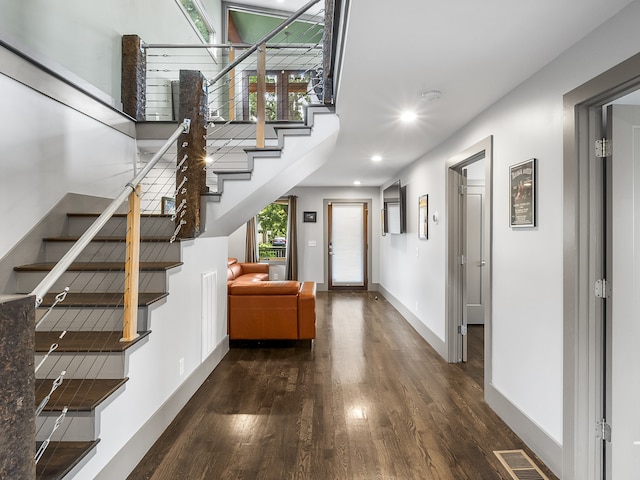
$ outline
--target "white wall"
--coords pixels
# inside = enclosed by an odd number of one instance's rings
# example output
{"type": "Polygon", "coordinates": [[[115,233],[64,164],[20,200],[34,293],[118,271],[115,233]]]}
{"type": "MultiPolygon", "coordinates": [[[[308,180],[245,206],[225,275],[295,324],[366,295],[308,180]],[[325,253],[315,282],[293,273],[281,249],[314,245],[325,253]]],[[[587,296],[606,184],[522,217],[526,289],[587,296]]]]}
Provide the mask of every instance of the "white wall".
{"type": "MultiPolygon", "coordinates": [[[[326,284],[328,280],[325,275],[325,260],[327,252],[326,239],[326,212],[324,208],[324,200],[372,200],[372,210],[370,214],[370,222],[371,237],[370,254],[372,263],[369,278],[370,283],[378,283],[379,275],[379,247],[381,226],[380,225],[380,192],[379,188],[349,187],[342,188],[328,187],[297,187],[284,195],[298,195],[298,278],[302,281],[314,281],[319,284],[326,284]],[[316,223],[303,223],[303,211],[317,211],[316,223]],[[313,247],[308,245],[309,241],[315,241],[317,246],[313,247]]],[[[241,258],[240,253],[244,253],[245,227],[241,226],[236,232],[229,236],[229,255],[241,258]]],[[[282,275],[282,271],[277,271],[278,275],[282,275]]]]}
{"type": "Polygon", "coordinates": [[[298,276],[300,280],[309,281],[314,281],[320,284],[327,284],[328,280],[325,275],[325,261],[327,253],[326,236],[327,219],[324,204],[324,200],[371,200],[370,223],[371,236],[370,255],[372,262],[369,278],[369,283],[378,283],[379,273],[378,259],[380,232],[380,190],[376,188],[354,187],[334,188],[312,187],[300,187],[292,190],[287,195],[298,195],[298,276]],[[304,211],[317,211],[316,223],[303,223],[302,216],[304,211]],[[309,246],[309,241],[316,241],[316,247],[309,246]]]}
{"type": "Polygon", "coordinates": [[[5,207],[2,212],[4,228],[0,241],[0,259],[68,192],[113,198],[132,177],[135,148],[134,139],[97,121],[59,103],[5,76],[0,74],[0,111],[5,112],[0,118],[0,129],[2,133],[2,147],[0,185],[0,199],[5,207]]]}
{"type": "MultiPolygon", "coordinates": [[[[78,479],[94,478],[109,463],[132,463],[134,467],[140,459],[131,458],[132,452],[121,451],[122,458],[119,462],[111,459],[150,421],[166,424],[159,430],[160,434],[173,417],[163,410],[163,415],[157,414],[189,378],[201,365],[201,320],[202,307],[201,274],[217,271],[217,311],[214,336],[222,355],[228,350],[226,312],[227,238],[206,238],[182,243],[182,254],[183,266],[169,273],[168,284],[169,295],[166,301],[150,309],[150,334],[148,342],[131,354],[129,360],[128,381],[125,388],[105,409],[100,418],[99,436],[101,440],[96,449],[96,453],[74,477],[78,479]],[[179,373],[179,360],[184,358],[184,374],[179,373]]],[[[126,478],[112,473],[105,478],[126,478]]],[[[201,384],[196,381],[195,389],[201,384]]],[[[175,408],[182,407],[178,403],[175,408]]]]}
{"type": "MultiPolygon", "coordinates": [[[[596,30],[466,126],[444,143],[419,159],[398,175],[407,188],[409,233],[398,237],[385,237],[381,243],[380,283],[410,309],[440,338],[444,338],[445,324],[445,189],[445,161],[491,134],[494,139],[493,195],[493,386],[518,410],[541,429],[552,442],[562,443],[562,428],[563,240],[562,236],[563,166],[562,136],[563,124],[562,95],[634,54],[640,50],[640,2],[635,2],[596,30]],[[510,229],[508,223],[508,166],[533,157],[538,159],[538,225],[532,229],[510,229]],[[430,223],[429,241],[420,242],[416,239],[417,195],[429,193],[430,211],[440,211],[440,225],[430,223]]],[[[558,470],[560,463],[555,459],[546,459],[558,470]]]]}
{"type": "MultiPolygon", "coordinates": [[[[0,0],[0,37],[12,37],[41,57],[58,64],[106,94],[117,106],[120,102],[121,36],[127,34],[137,34],[147,43],[200,43],[199,37],[182,13],[175,0],[112,0],[104,2],[88,2],[81,0],[50,1],[46,0],[32,0],[28,1],[0,0]]],[[[220,0],[209,0],[206,7],[220,34],[220,0]]]]}

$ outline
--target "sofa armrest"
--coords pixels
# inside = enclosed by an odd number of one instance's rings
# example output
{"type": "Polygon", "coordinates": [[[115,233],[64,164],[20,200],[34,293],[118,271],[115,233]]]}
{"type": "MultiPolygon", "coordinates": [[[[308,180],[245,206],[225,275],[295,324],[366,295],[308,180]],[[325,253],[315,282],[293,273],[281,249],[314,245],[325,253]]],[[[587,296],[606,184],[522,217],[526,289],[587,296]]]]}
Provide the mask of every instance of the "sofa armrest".
{"type": "Polygon", "coordinates": [[[309,281],[301,283],[298,298],[298,329],[299,339],[314,339],[316,335],[316,316],[315,311],[316,283],[309,281]]]}

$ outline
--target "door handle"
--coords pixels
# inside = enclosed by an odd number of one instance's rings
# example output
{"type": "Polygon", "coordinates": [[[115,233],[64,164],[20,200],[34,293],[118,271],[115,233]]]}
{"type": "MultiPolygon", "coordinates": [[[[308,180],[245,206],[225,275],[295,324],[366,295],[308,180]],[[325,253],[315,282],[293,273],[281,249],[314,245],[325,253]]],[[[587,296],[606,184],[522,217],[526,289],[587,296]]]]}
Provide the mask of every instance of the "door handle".
{"type": "Polygon", "coordinates": [[[486,261],[483,260],[479,262],[479,266],[483,267],[484,266],[486,265],[486,261]]]}

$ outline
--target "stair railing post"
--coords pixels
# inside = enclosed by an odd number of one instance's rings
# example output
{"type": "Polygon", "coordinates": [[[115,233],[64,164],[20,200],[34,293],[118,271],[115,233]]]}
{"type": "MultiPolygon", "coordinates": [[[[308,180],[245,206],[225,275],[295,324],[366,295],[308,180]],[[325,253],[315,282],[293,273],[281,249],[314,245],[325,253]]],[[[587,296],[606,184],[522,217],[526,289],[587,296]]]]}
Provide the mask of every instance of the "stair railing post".
{"type": "MultiPolygon", "coordinates": [[[[228,92],[229,98],[229,113],[228,115],[229,121],[235,121],[236,117],[235,86],[236,79],[235,78],[235,67],[229,71],[229,88],[228,92]]],[[[235,59],[235,47],[231,46],[228,53],[229,57],[229,63],[233,63],[235,59]]]]}
{"type": "Polygon", "coordinates": [[[139,286],[139,264],[140,242],[140,185],[132,191],[129,196],[128,201],[126,244],[125,278],[123,334],[121,341],[125,342],[129,342],[138,337],[137,328],[138,298],[139,286]]]}
{"type": "Polygon", "coordinates": [[[200,195],[206,192],[206,155],[207,91],[207,80],[201,72],[193,70],[180,70],[180,99],[179,110],[181,118],[191,118],[190,131],[179,136],[177,143],[177,163],[182,166],[176,171],[176,231],[175,238],[195,238],[200,232],[201,225],[200,210],[200,195]]]}
{"type": "Polygon", "coordinates": [[[146,118],[146,50],[140,37],[136,35],[124,35],[122,38],[122,61],[121,84],[121,95],[124,113],[139,121],[144,121],[146,118]]]}
{"type": "Polygon", "coordinates": [[[257,114],[256,137],[256,148],[265,148],[265,121],[266,81],[266,43],[263,43],[258,49],[257,72],[257,114]]]}
{"type": "Polygon", "coordinates": [[[0,429],[3,438],[0,442],[0,477],[8,479],[36,479],[36,464],[34,459],[36,451],[36,423],[34,419],[36,401],[35,392],[36,385],[34,363],[34,335],[36,319],[35,302],[33,297],[15,296],[0,300],[0,373],[0,429]]]}

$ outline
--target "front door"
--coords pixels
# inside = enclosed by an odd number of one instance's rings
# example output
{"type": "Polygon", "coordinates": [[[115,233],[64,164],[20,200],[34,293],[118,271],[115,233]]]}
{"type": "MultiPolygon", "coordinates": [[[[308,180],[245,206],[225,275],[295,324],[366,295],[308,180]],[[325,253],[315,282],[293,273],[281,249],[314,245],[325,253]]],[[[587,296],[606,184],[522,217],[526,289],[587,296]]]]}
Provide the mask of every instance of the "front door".
{"type": "Polygon", "coordinates": [[[329,289],[367,289],[367,250],[366,246],[367,232],[367,204],[359,202],[353,203],[331,202],[328,206],[328,255],[329,277],[329,289]]]}

